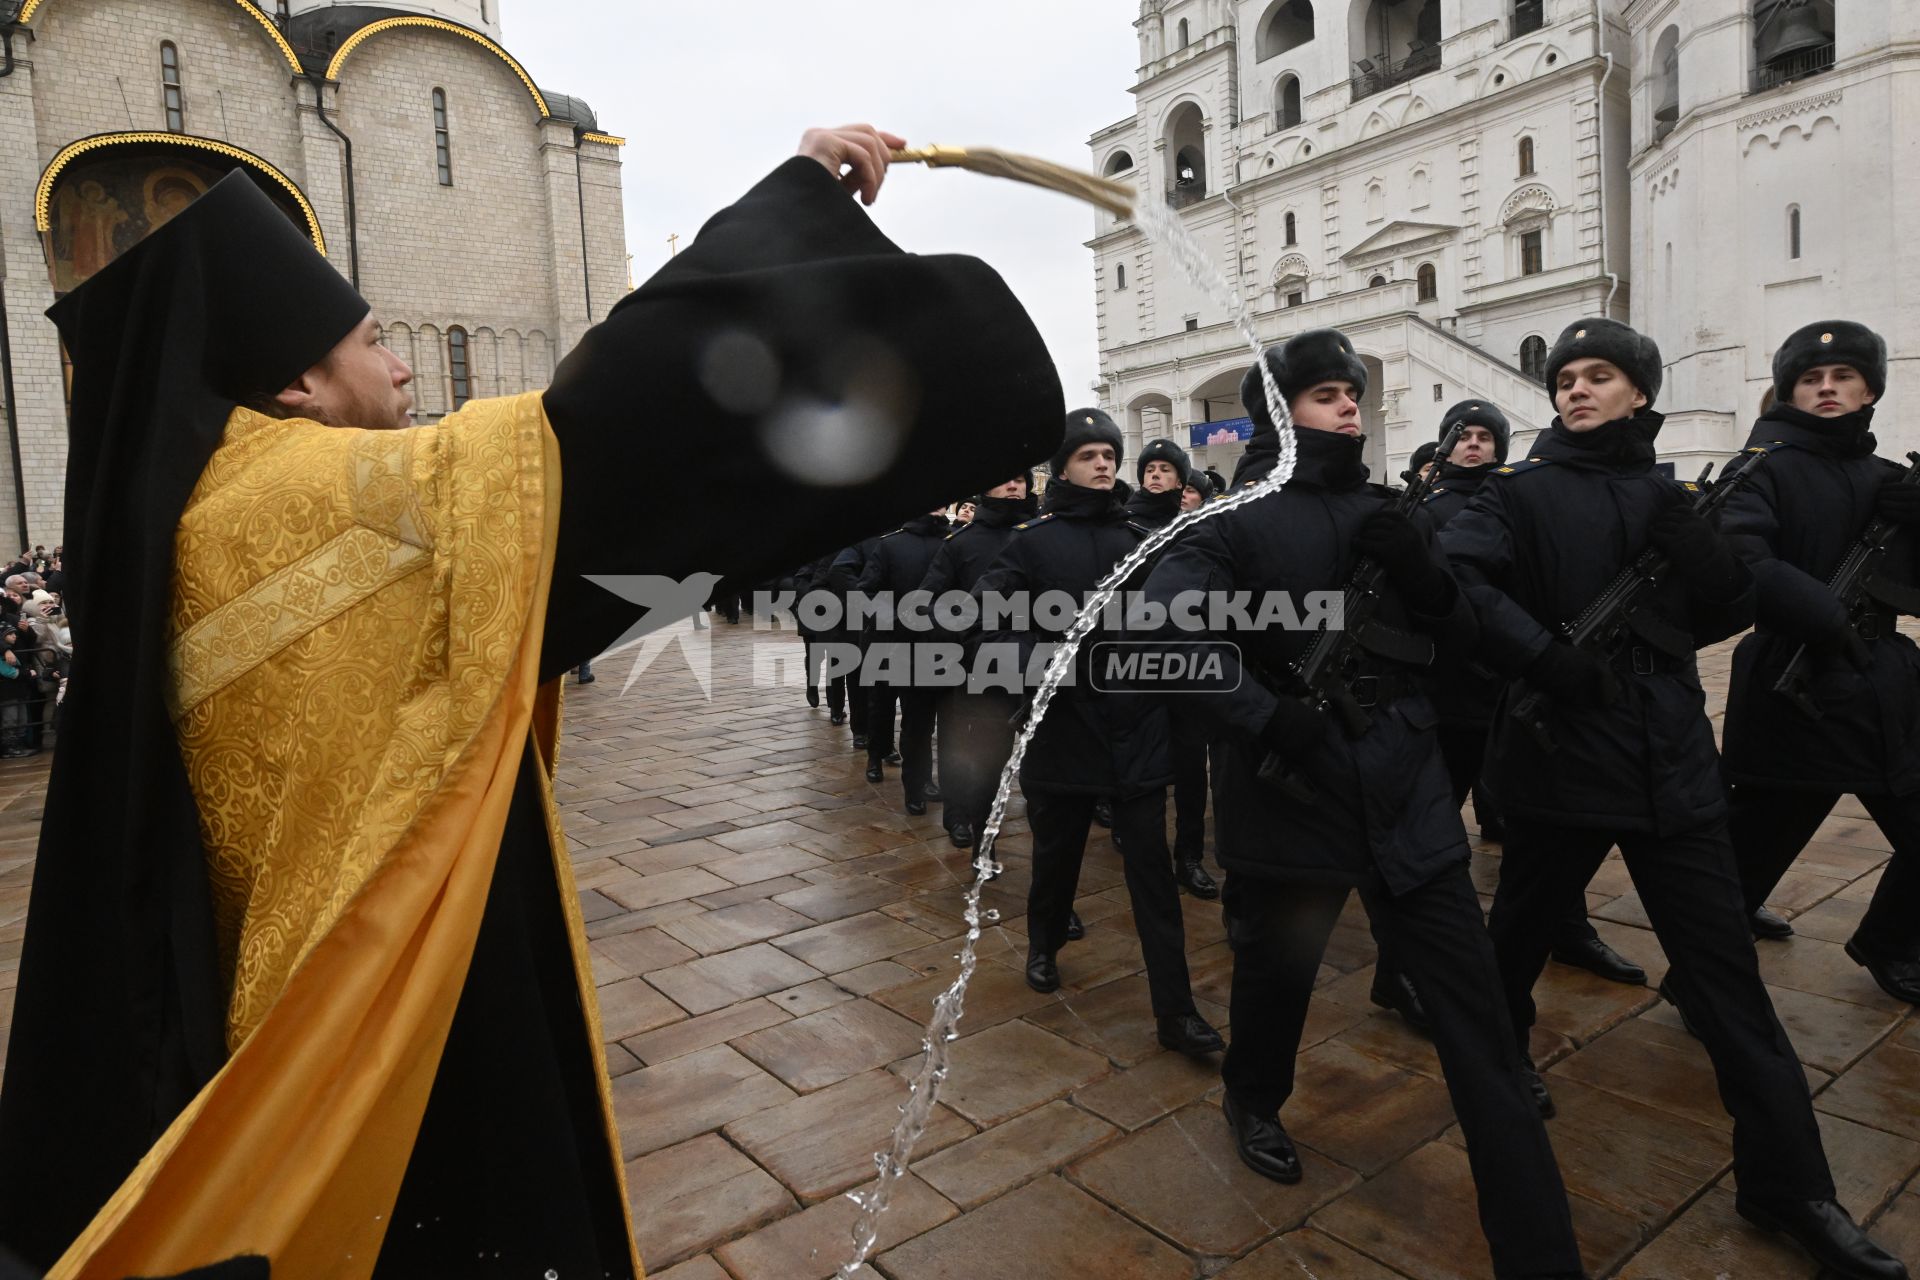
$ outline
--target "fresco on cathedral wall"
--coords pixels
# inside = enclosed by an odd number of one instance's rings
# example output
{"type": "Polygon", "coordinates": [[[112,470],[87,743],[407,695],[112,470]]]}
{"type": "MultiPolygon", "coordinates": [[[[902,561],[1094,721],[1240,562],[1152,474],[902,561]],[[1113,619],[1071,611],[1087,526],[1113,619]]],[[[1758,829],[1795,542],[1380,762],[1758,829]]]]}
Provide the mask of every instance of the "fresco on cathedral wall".
{"type": "MultiPolygon", "coordinates": [[[[183,148],[106,148],[79,157],[62,172],[50,198],[49,231],[44,237],[55,295],[73,290],[123,252],[171,219],[234,167],[234,163],[212,155],[204,158],[183,148]]],[[[305,216],[272,184],[261,185],[305,232],[305,216]]]]}

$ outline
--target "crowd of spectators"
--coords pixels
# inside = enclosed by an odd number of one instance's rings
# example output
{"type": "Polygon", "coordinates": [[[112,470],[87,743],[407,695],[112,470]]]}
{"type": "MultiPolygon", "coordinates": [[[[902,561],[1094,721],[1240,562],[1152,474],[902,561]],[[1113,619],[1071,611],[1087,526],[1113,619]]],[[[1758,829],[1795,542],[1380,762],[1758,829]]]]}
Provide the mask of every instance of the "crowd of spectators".
{"type": "Polygon", "coordinates": [[[41,751],[56,724],[71,662],[71,637],[62,602],[64,582],[60,548],[35,547],[21,552],[0,574],[4,587],[0,592],[0,758],[23,758],[41,751]]]}

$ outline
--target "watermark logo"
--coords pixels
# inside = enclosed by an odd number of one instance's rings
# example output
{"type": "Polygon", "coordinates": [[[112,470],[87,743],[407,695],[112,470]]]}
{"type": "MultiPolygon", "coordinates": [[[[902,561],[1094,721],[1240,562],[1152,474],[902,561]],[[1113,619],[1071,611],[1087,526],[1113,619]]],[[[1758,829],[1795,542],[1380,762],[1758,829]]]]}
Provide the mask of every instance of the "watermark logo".
{"type": "Polygon", "coordinates": [[[1100,693],[1232,693],[1240,687],[1242,674],[1238,646],[1224,640],[1151,642],[1103,641],[1091,646],[1089,686],[1100,693]]]}
{"type": "MultiPolygon", "coordinates": [[[[753,646],[752,682],[757,687],[827,683],[857,673],[863,685],[1024,693],[1039,688],[1058,641],[1074,622],[1081,601],[1070,593],[908,593],[760,592],[751,597],[752,631],[803,632],[814,668],[790,644],[753,646]]],[[[1187,592],[1161,601],[1138,591],[1114,596],[1099,618],[1101,631],[1065,682],[1083,674],[1094,692],[1231,693],[1241,686],[1240,648],[1221,634],[1341,629],[1344,599],[1340,592],[1187,592]]],[[[640,615],[603,656],[635,653],[620,693],[625,694],[663,655],[677,651],[708,701],[713,700],[712,630],[703,610],[722,578],[704,571],[679,580],[662,575],[587,575],[587,580],[636,607],[640,615]]]]}
{"type": "Polygon", "coordinates": [[[711,631],[700,611],[722,578],[717,574],[701,572],[679,580],[661,575],[586,575],[587,580],[645,611],[606,652],[615,655],[637,645],[639,650],[620,692],[625,695],[661,654],[677,647],[709,703],[712,699],[711,631]]]}

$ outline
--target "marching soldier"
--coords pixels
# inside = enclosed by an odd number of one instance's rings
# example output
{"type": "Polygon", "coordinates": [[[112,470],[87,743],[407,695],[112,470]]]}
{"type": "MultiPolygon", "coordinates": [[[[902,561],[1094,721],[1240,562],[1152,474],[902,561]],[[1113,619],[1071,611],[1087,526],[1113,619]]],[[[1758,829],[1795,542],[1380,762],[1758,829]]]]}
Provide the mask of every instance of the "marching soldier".
{"type": "MultiPolygon", "coordinates": [[[[1838,1203],[1803,1071],[1762,983],[1727,829],[1727,807],[1692,647],[1714,643],[1742,630],[1753,617],[1753,574],[1653,462],[1662,417],[1650,408],[1663,379],[1654,342],[1612,319],[1588,319],[1568,327],[1549,353],[1545,379],[1559,414],[1526,462],[1500,467],[1440,537],[1483,620],[1481,657],[1549,698],[1552,751],[1507,713],[1517,694],[1509,684],[1494,717],[1487,758],[1488,778],[1505,804],[1508,840],[1489,925],[1512,1013],[1511,1034],[1523,1053],[1535,1012],[1531,989],[1547,959],[1565,907],[1617,843],[1662,947],[1672,961],[1674,990],[1714,1063],[1723,1102],[1732,1116],[1739,1214],[1763,1229],[1786,1233],[1831,1271],[1863,1280],[1905,1278],[1906,1268],[1872,1242],[1838,1203]],[[1673,567],[1652,601],[1678,639],[1629,643],[1606,658],[1566,643],[1555,634],[1648,546],[1660,547],[1673,567]]],[[[1552,1101],[1534,1076],[1543,1113],[1552,1101]]]]}
{"type": "Polygon", "coordinates": [[[1730,785],[1730,827],[1755,931],[1781,937],[1792,929],[1761,906],[1843,792],[1858,795],[1894,851],[1847,952],[1892,996],[1920,1005],[1920,650],[1894,627],[1898,613],[1920,606],[1912,525],[1920,521],[1920,485],[1902,483],[1902,467],[1876,456],[1871,423],[1888,374],[1886,347],[1880,336],[1856,322],[1830,321],[1803,327],[1774,356],[1775,403],[1755,424],[1748,444],[1773,444],[1768,464],[1728,502],[1723,525],[1734,548],[1752,567],[1757,583],[1757,628],[1736,650],[1725,728],[1725,766],[1730,785]],[[1871,592],[1851,611],[1825,586],[1865,527],[1877,518],[1897,527],[1877,576],[1891,588],[1871,592]],[[1773,689],[1790,659],[1804,645],[1815,662],[1806,710],[1773,689]]]}
{"type": "MultiPolygon", "coordinates": [[[[1203,866],[1207,793],[1207,736],[1205,726],[1175,703],[1169,706],[1175,819],[1174,853],[1177,883],[1194,897],[1209,901],[1219,897],[1219,887],[1203,866]]],[[[1132,520],[1150,530],[1166,527],[1183,512],[1189,479],[1195,474],[1186,451],[1170,439],[1157,439],[1146,445],[1135,467],[1139,486],[1124,508],[1132,520]]]]}
{"type": "Polygon", "coordinates": [[[944,504],[928,514],[915,517],[878,540],[862,571],[856,588],[869,598],[887,597],[881,620],[872,633],[875,663],[868,710],[867,781],[876,783],[884,781],[883,763],[899,763],[906,811],[913,815],[925,814],[928,798],[939,798],[931,782],[935,693],[913,684],[913,645],[910,633],[898,617],[905,596],[919,587],[934,556],[950,532],[944,504]],[[899,705],[899,749],[894,748],[895,702],[899,705]]]}
{"type": "MultiPolygon", "coordinates": [[[[1166,787],[1171,778],[1166,710],[1145,696],[1096,692],[1090,678],[1093,643],[1083,646],[1074,684],[1063,686],[1028,747],[1020,776],[1033,838],[1033,866],[1028,908],[1027,984],[1038,992],[1054,992],[1063,981],[1056,959],[1072,924],[1072,906],[1096,799],[1112,798],[1114,831],[1145,962],[1158,1038],[1166,1047],[1195,1057],[1218,1051],[1224,1042],[1193,1005],[1184,947],[1184,926],[1165,833],[1166,787]]],[[[1115,478],[1124,447],[1118,427],[1098,408],[1069,411],[1064,439],[1052,462],[1042,515],[1017,527],[998,558],[976,585],[976,595],[1024,596],[1035,603],[1024,628],[984,632],[984,642],[1016,649],[1022,671],[1037,645],[1065,634],[1045,627],[1038,601],[1050,591],[1083,601],[1097,584],[1146,537],[1148,531],[1125,515],[1129,488],[1115,478]]]]}
{"type": "MultiPolygon", "coordinates": [[[[1483,839],[1504,843],[1505,833],[1495,797],[1485,793],[1480,781],[1490,723],[1502,682],[1478,662],[1448,664],[1438,672],[1429,689],[1440,718],[1439,739],[1457,805],[1471,794],[1483,839]]],[[[1422,506],[1439,530],[1465,508],[1496,465],[1506,463],[1511,427],[1504,413],[1488,401],[1472,400],[1458,403],[1446,412],[1438,429],[1441,440],[1457,425],[1461,433],[1449,457],[1440,460],[1436,485],[1422,506]]],[[[1583,891],[1567,904],[1554,940],[1552,958],[1615,982],[1644,986],[1647,975],[1602,940],[1587,919],[1583,891]]]]}
{"type": "MultiPolygon", "coordinates": [[[[1005,691],[958,689],[943,698],[938,716],[939,757],[944,778],[943,820],[955,848],[970,848],[987,819],[1001,770],[1011,752],[1018,699],[1005,691]]],[[[1038,511],[1030,471],[992,488],[973,501],[973,519],[948,536],[936,552],[920,587],[935,602],[950,591],[970,592],[1012,535],[1014,526],[1032,518],[1038,511]]]]}
{"type": "MultiPolygon", "coordinates": [[[[842,605],[841,638],[858,649],[861,660],[846,674],[848,717],[854,750],[864,751],[869,746],[868,721],[870,694],[865,678],[864,659],[867,644],[866,623],[852,616],[851,597],[882,535],[873,535],[838,552],[831,562],[826,579],[827,586],[840,596],[842,605]]],[[[901,761],[897,757],[886,762],[898,765],[901,761]]]]}
{"type": "MultiPolygon", "coordinates": [[[[1234,1041],[1224,1062],[1225,1114],[1243,1163],[1276,1182],[1299,1182],[1303,1166],[1278,1117],[1293,1088],[1295,1058],[1324,948],[1351,889],[1366,886],[1403,962],[1420,985],[1479,1193],[1480,1217],[1499,1276],[1578,1277],[1583,1271],[1559,1171],[1514,1045],[1467,861],[1468,843],[1436,745],[1434,713],[1412,674],[1438,648],[1465,655],[1478,633],[1474,613],[1431,543],[1430,529],[1394,510],[1394,492],[1368,483],[1358,412],[1368,373],[1344,334],[1317,329],[1264,354],[1295,421],[1298,461],[1290,484],[1252,504],[1213,518],[1168,550],[1147,581],[1147,597],[1169,606],[1186,592],[1284,593],[1294,599],[1344,587],[1362,554],[1384,567],[1387,578],[1376,642],[1400,657],[1368,656],[1349,693],[1367,709],[1359,737],[1337,729],[1289,685],[1307,633],[1277,628],[1235,634],[1246,669],[1216,690],[1183,697],[1215,721],[1216,849],[1227,874],[1223,902],[1234,959],[1231,1000],[1234,1041]],[[1282,788],[1264,780],[1283,761],[1300,785],[1282,788]]],[[[1243,381],[1242,399],[1258,427],[1247,456],[1278,456],[1279,435],[1256,369],[1243,381]]]]}
{"type": "Polygon", "coordinates": [[[1213,488],[1207,472],[1191,466],[1182,493],[1182,499],[1180,509],[1182,514],[1197,508],[1215,496],[1213,488]]]}

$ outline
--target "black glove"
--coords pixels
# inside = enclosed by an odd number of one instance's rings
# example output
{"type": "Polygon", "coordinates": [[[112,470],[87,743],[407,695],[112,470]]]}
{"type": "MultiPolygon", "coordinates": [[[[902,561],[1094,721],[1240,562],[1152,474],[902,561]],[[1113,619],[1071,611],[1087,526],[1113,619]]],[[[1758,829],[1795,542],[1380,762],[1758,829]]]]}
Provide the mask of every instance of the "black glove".
{"type": "Polygon", "coordinates": [[[1875,512],[1877,516],[1890,522],[1903,525],[1920,524],[1920,485],[1906,483],[1900,479],[1889,479],[1880,486],[1875,498],[1875,512]]]}
{"type": "Polygon", "coordinates": [[[1840,625],[1829,629],[1808,643],[1813,650],[1831,664],[1842,660],[1855,671],[1864,674],[1872,665],[1871,651],[1855,629],[1843,616],[1840,625]]]}
{"type": "Polygon", "coordinates": [[[1328,728],[1328,717],[1296,698],[1283,696],[1279,698],[1275,709],[1259,735],[1260,743],[1265,749],[1286,759],[1299,759],[1309,754],[1325,736],[1328,728]]]}
{"type": "Polygon", "coordinates": [[[1588,652],[1556,641],[1531,662],[1524,670],[1525,679],[1562,705],[1573,708],[1603,708],[1613,705],[1620,697],[1620,684],[1609,664],[1588,652]]]}
{"type": "Polygon", "coordinates": [[[1394,510],[1382,508],[1363,519],[1354,536],[1355,548],[1384,567],[1389,577],[1409,606],[1417,613],[1437,616],[1451,605],[1453,587],[1451,577],[1434,562],[1424,537],[1407,517],[1394,510]]]}
{"type": "Polygon", "coordinates": [[[1724,600],[1738,594],[1740,574],[1738,561],[1719,534],[1684,498],[1674,502],[1655,516],[1648,529],[1649,540],[1664,552],[1678,573],[1690,583],[1724,600]]]}

